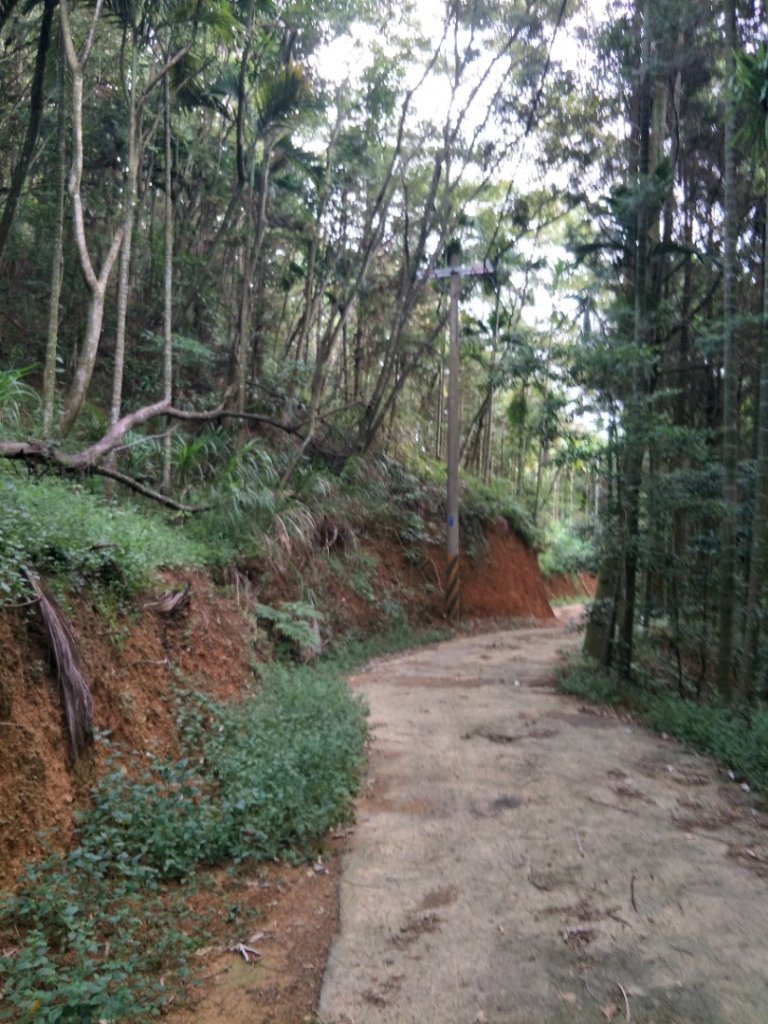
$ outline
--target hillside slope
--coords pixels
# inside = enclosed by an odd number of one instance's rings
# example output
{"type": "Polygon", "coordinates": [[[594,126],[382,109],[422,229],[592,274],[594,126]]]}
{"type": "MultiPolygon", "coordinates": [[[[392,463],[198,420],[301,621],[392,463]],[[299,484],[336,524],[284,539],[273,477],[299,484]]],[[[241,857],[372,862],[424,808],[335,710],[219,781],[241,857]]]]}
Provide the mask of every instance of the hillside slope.
{"type": "MultiPolygon", "coordinates": [[[[299,598],[309,588],[323,614],[323,643],[332,644],[347,635],[367,635],[384,630],[404,618],[416,625],[442,624],[443,551],[425,546],[418,564],[397,541],[362,542],[369,576],[361,581],[357,573],[339,573],[338,557],[320,551],[310,564],[281,575],[251,564],[216,580],[199,571],[159,576],[155,589],[123,608],[111,607],[98,613],[85,595],[70,599],[67,612],[82,654],[93,697],[95,727],[124,748],[172,756],[177,745],[174,697],[177,688],[190,688],[223,699],[236,699],[254,684],[253,665],[270,657],[272,648],[268,625],[253,614],[257,602],[276,605],[299,598]],[[177,616],[164,616],[146,607],[157,594],[181,582],[192,585],[189,606],[177,616]]],[[[42,850],[40,834],[54,829],[53,845],[65,846],[72,833],[74,810],[87,793],[103,757],[97,747],[72,768],[46,642],[37,609],[30,607],[0,611],[0,677],[5,695],[0,722],[0,885],[9,885],[24,861],[42,850]]],[[[550,619],[552,614],[534,552],[500,519],[488,530],[486,548],[476,560],[465,559],[462,571],[462,628],[470,628],[475,620],[504,622],[516,618],[550,619]]]]}

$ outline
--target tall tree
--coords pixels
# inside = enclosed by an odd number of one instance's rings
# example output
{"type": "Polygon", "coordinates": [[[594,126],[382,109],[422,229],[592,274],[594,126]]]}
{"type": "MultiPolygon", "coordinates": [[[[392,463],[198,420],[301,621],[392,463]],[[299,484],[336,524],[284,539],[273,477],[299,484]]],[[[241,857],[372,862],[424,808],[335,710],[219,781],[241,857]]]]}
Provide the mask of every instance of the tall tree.
{"type": "Polygon", "coordinates": [[[738,37],[735,0],[724,0],[723,10],[725,18],[726,74],[724,121],[724,166],[723,189],[724,210],[723,233],[723,404],[722,418],[723,512],[721,522],[721,541],[717,664],[716,674],[718,689],[725,699],[731,698],[733,690],[736,577],[736,524],[738,509],[738,357],[736,337],[736,249],[738,228],[736,218],[736,145],[735,62],[738,37]]]}
{"type": "Polygon", "coordinates": [[[13,173],[0,218],[0,259],[6,246],[19,199],[28,173],[40,130],[44,104],[44,87],[47,63],[50,50],[53,19],[57,0],[43,0],[43,7],[40,25],[34,74],[31,86],[29,115],[25,135],[13,173]]]}
{"type": "Polygon", "coordinates": [[[754,53],[739,52],[735,69],[737,102],[741,123],[740,136],[754,152],[761,166],[764,183],[763,208],[762,306],[760,320],[758,358],[758,418],[755,487],[751,527],[752,532],[742,652],[739,670],[739,694],[746,699],[752,698],[756,689],[757,648],[760,628],[762,602],[764,598],[768,568],[768,48],[764,41],[754,53]]]}
{"type": "Polygon", "coordinates": [[[73,143],[72,163],[68,185],[72,206],[75,237],[80,266],[90,294],[88,307],[87,324],[76,368],[65,402],[61,418],[61,432],[66,435],[70,431],[81,411],[95,366],[101,335],[108,283],[122,244],[124,228],[122,224],[115,229],[98,273],[94,267],[87,237],[82,189],[84,164],[83,115],[85,69],[92,52],[96,30],[104,0],[97,0],[82,51],[78,54],[74,40],[70,16],[69,0],[60,0],[61,28],[66,56],[72,80],[72,104],[71,108],[73,143]]]}

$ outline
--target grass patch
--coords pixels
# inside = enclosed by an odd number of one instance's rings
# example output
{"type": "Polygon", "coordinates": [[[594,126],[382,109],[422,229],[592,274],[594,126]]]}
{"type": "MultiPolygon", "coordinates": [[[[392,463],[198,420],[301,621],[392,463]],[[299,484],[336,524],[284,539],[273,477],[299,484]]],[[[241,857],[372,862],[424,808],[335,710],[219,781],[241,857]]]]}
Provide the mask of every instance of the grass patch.
{"type": "Polygon", "coordinates": [[[746,782],[756,790],[768,791],[768,706],[762,703],[754,707],[729,707],[713,703],[702,703],[682,698],[667,691],[660,692],[639,685],[632,689],[620,688],[610,674],[579,658],[567,666],[558,680],[558,688],[563,692],[604,704],[622,704],[630,709],[642,723],[655,731],[673,736],[695,750],[713,757],[737,779],[746,782]]]}
{"type": "Polygon", "coordinates": [[[0,502],[3,508],[3,528],[0,537],[0,605],[17,600],[28,591],[23,569],[32,569],[63,588],[78,591],[87,585],[129,593],[143,586],[157,567],[177,565],[197,566],[214,561],[212,548],[191,538],[182,528],[169,525],[158,511],[151,509],[142,510],[127,502],[113,503],[79,485],[52,477],[33,479],[19,474],[15,467],[0,464],[0,502]]]}
{"type": "Polygon", "coordinates": [[[556,685],[560,692],[586,699],[602,704],[617,704],[621,702],[622,696],[617,687],[615,680],[609,673],[602,671],[593,664],[581,658],[577,657],[569,661],[558,676],[556,685]]]}
{"type": "Polygon", "coordinates": [[[650,728],[670,734],[697,750],[711,755],[731,772],[738,779],[748,782],[753,789],[768,790],[768,709],[764,704],[754,708],[730,708],[717,705],[702,704],[668,695],[647,697],[644,701],[643,720],[650,728]]]}

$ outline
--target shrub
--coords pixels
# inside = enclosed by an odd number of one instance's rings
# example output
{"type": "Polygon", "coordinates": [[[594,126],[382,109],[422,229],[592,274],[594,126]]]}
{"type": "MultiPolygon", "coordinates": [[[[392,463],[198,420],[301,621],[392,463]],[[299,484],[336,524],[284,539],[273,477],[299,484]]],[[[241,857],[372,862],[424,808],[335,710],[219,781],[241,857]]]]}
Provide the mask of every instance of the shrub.
{"type": "Polygon", "coordinates": [[[554,522],[547,528],[543,549],[540,555],[539,562],[543,573],[548,576],[573,574],[596,571],[598,558],[591,527],[576,528],[572,523],[560,523],[554,522]]]}

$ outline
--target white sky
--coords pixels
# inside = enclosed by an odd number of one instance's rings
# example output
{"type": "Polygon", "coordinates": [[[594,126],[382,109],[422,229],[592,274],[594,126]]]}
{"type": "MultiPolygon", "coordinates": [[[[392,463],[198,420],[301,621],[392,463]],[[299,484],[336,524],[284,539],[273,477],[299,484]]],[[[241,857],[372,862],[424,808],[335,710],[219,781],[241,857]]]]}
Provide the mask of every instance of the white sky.
{"type": "MultiPolygon", "coordinates": [[[[317,55],[317,66],[326,80],[338,85],[348,81],[352,83],[359,82],[368,62],[364,59],[374,42],[386,46],[387,40],[371,26],[356,24],[348,35],[342,36],[323,47],[317,55]]],[[[440,0],[420,0],[412,17],[436,46],[442,31],[445,4],[440,0]]],[[[573,36],[569,35],[567,23],[556,39],[553,54],[554,59],[575,70],[579,69],[579,48],[573,36]]],[[[607,0],[585,0],[590,19],[598,23],[605,19],[607,0]]],[[[583,14],[573,15],[573,24],[584,23],[583,14]]],[[[401,23],[395,27],[401,31],[405,28],[401,23]]],[[[413,74],[418,77],[418,67],[413,74]]]]}

